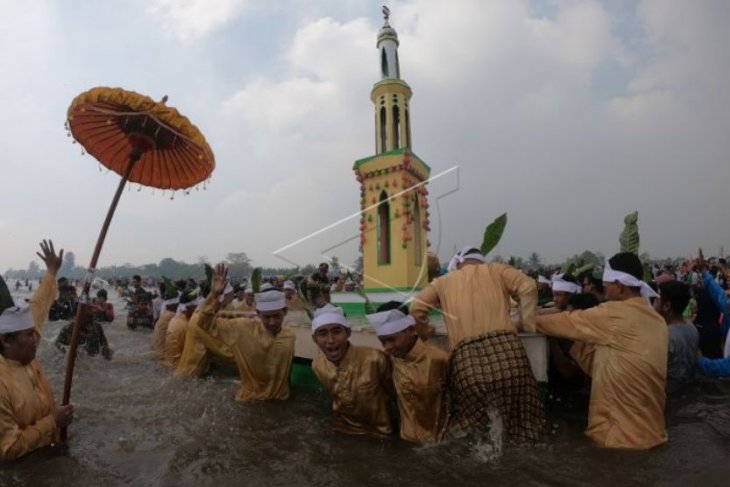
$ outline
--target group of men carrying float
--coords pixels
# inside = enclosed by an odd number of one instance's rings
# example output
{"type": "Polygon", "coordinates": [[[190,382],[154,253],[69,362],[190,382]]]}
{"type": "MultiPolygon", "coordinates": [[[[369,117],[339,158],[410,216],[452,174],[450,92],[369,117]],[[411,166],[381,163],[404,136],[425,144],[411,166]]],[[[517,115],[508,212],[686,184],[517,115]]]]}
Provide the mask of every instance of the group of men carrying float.
{"type": "MultiPolygon", "coordinates": [[[[600,447],[647,449],[667,441],[664,418],[668,341],[667,324],[646,299],[656,294],[641,280],[644,271],[636,255],[622,252],[609,259],[602,278],[607,302],[589,309],[538,315],[536,281],[515,269],[502,263],[487,263],[478,249],[466,248],[454,258],[454,271],[432,281],[413,299],[409,312],[393,302],[369,317],[384,350],[350,344],[351,327],[342,309],[327,303],[315,310],[311,321],[312,337],[322,353],[313,360],[312,369],[332,398],[332,425],[336,431],[382,438],[394,433],[388,403],[394,395],[400,414],[400,437],[415,443],[431,443],[472,434],[483,435],[498,418],[508,440],[521,443],[539,441],[546,432],[546,419],[534,376],[510,313],[510,297],[519,304],[522,330],[570,339],[581,345],[580,365],[592,378],[587,434],[600,447]],[[443,312],[449,340],[448,351],[427,342],[434,332],[427,314],[436,307],[443,312]]],[[[233,290],[227,281],[227,268],[221,263],[214,270],[207,296],[202,300],[172,292],[165,296],[165,310],[156,322],[154,338],[155,353],[179,375],[198,376],[206,371],[211,354],[233,361],[242,377],[236,401],[286,400],[290,395],[290,374],[294,352],[294,332],[284,323],[288,310],[301,305],[289,283],[284,291],[265,285],[255,297],[236,301],[245,311],[232,309],[233,290]]],[[[55,405],[47,380],[34,356],[40,331],[55,293],[54,276],[62,261],[45,241],[41,246],[48,273],[30,303],[30,309],[14,308],[3,311],[0,323],[0,458],[16,458],[56,440],[58,428],[71,422],[73,407],[55,405]]]]}

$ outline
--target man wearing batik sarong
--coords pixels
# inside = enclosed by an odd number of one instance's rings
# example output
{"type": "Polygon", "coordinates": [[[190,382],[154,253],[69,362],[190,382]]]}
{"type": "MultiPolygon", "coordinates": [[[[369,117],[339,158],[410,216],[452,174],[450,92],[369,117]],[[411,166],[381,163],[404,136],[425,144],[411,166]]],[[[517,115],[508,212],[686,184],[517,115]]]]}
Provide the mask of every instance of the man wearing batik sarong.
{"type": "Polygon", "coordinates": [[[535,331],[537,292],[534,280],[510,266],[498,263],[487,263],[477,248],[466,247],[452,259],[451,272],[434,280],[416,296],[411,306],[411,314],[416,318],[418,335],[425,340],[434,332],[429,324],[428,313],[434,308],[440,308],[443,312],[452,353],[448,385],[450,391],[451,409],[446,427],[446,435],[453,437],[468,433],[484,434],[494,419],[501,419],[507,439],[522,442],[539,440],[545,429],[544,410],[539,398],[536,379],[533,374],[524,348],[510,317],[510,295],[518,301],[525,331],[535,331]]]}

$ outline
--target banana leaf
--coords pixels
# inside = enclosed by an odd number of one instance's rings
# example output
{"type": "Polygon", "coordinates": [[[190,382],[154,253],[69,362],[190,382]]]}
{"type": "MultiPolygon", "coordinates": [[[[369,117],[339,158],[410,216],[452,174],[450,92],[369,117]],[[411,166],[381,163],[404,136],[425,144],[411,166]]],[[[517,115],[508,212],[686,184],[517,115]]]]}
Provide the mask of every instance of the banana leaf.
{"type": "Polygon", "coordinates": [[[575,276],[574,272],[576,267],[576,263],[573,261],[569,261],[565,263],[561,269],[561,273],[565,276],[575,276]]]}
{"type": "Polygon", "coordinates": [[[638,227],[638,211],[635,211],[625,216],[624,221],[625,226],[619,238],[620,248],[620,252],[629,252],[638,255],[639,253],[639,247],[640,241],[638,227]]]}
{"type": "Polygon", "coordinates": [[[253,269],[250,281],[251,281],[251,287],[254,293],[259,293],[260,289],[262,277],[262,269],[259,267],[253,269]]]}
{"type": "Polygon", "coordinates": [[[10,308],[15,306],[13,299],[4,279],[0,275],[0,313],[2,313],[5,309],[10,308]]]}
{"type": "Polygon", "coordinates": [[[208,285],[211,285],[213,274],[214,272],[213,267],[206,263],[205,262],[204,266],[206,278],[208,285]]]}
{"type": "Polygon", "coordinates": [[[178,290],[173,281],[166,277],[162,275],[164,286],[163,299],[172,299],[178,295],[178,290]]]}
{"type": "Polygon", "coordinates": [[[590,263],[578,267],[575,271],[574,276],[578,276],[584,273],[585,272],[592,270],[594,266],[594,264],[590,263]]]}
{"type": "Polygon", "coordinates": [[[507,214],[505,212],[488,225],[485,230],[482,244],[480,249],[482,254],[485,256],[499,243],[507,223],[507,214]]]}

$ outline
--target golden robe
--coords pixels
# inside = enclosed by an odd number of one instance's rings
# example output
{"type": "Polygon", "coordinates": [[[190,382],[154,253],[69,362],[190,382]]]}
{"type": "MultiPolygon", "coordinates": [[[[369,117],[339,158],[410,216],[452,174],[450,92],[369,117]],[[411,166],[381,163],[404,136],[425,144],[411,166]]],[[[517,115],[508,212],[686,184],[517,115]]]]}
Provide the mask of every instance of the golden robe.
{"type": "Polygon", "coordinates": [[[312,362],[313,370],[332,398],[332,427],[337,431],[349,434],[366,435],[382,438],[391,435],[393,430],[388,410],[388,391],[392,390],[391,366],[385,354],[379,350],[367,347],[361,347],[350,344],[347,352],[339,365],[335,365],[323,355],[316,356],[312,362]]]}
{"type": "MultiPolygon", "coordinates": [[[[18,458],[27,454],[34,450],[58,441],[58,432],[53,415],[55,403],[50,385],[41,365],[36,359],[24,366],[16,361],[7,359],[0,354],[0,459],[7,460],[18,458]]],[[[39,335],[57,294],[55,275],[47,273],[29,303],[36,330],[39,335]]]]}
{"type": "Polygon", "coordinates": [[[165,349],[165,342],[167,330],[170,322],[175,315],[175,311],[163,310],[154,327],[153,334],[153,350],[156,358],[160,360],[164,359],[165,349]]]}
{"type": "Polygon", "coordinates": [[[653,309],[645,298],[637,297],[622,301],[611,301],[590,309],[537,317],[537,328],[544,334],[568,338],[594,345],[591,370],[593,378],[586,434],[600,446],[615,448],[647,449],[667,441],[664,416],[668,339],[667,327],[663,319],[653,309]]]}
{"type": "Polygon", "coordinates": [[[215,317],[219,304],[214,300],[208,300],[201,311],[198,325],[203,342],[210,351],[219,355],[231,354],[238,368],[241,379],[241,385],[235,399],[241,402],[276,399],[281,400],[287,399],[291,393],[289,383],[295,343],[295,333],[287,327],[283,327],[275,337],[264,327],[260,320],[253,318],[231,318],[215,317]]]}
{"type": "Polygon", "coordinates": [[[286,304],[288,311],[300,311],[305,309],[305,304],[299,296],[295,294],[290,298],[286,298],[286,304]]]}
{"type": "Polygon", "coordinates": [[[448,393],[445,386],[449,362],[449,355],[446,351],[424,342],[419,339],[405,358],[391,357],[393,383],[396,392],[401,421],[400,434],[402,439],[417,443],[434,443],[438,441],[445,423],[447,413],[448,393]]]}
{"type": "Polygon", "coordinates": [[[410,312],[417,321],[417,330],[420,337],[426,339],[433,331],[428,320],[428,313],[434,308],[440,308],[443,312],[448,334],[449,344],[452,349],[465,338],[473,337],[499,330],[518,331],[510,316],[510,295],[518,296],[522,326],[525,331],[534,332],[537,301],[537,288],[534,280],[526,275],[510,266],[498,263],[472,264],[467,263],[459,270],[451,272],[432,281],[412,301],[410,312]]]}
{"type": "Polygon", "coordinates": [[[189,320],[185,314],[178,313],[170,320],[165,338],[165,347],[163,360],[163,364],[173,368],[176,368],[181,357],[185,342],[185,338],[187,330],[189,324],[189,320]]]}
{"type": "MultiPolygon", "coordinates": [[[[191,317],[186,331],[184,348],[175,372],[177,376],[201,377],[208,371],[213,353],[224,360],[235,361],[231,349],[236,340],[235,334],[229,331],[230,322],[214,327],[205,334],[199,325],[200,310],[196,310],[191,317]],[[207,335],[212,335],[212,338],[207,335]]],[[[228,311],[219,312],[216,319],[228,311]]]]}
{"type": "Polygon", "coordinates": [[[253,301],[251,305],[247,304],[245,300],[236,303],[232,305],[233,310],[237,311],[256,312],[255,303],[256,305],[255,300],[253,301]]]}

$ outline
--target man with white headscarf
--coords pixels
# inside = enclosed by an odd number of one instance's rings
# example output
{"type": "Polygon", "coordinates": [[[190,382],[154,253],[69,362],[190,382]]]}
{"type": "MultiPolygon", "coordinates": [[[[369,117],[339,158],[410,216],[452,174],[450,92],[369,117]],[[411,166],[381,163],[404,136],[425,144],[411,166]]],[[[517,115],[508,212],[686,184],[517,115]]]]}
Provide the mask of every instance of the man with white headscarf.
{"type": "Polygon", "coordinates": [[[292,280],[286,280],[283,285],[283,289],[285,294],[287,305],[287,309],[290,311],[301,311],[305,309],[305,305],[301,298],[298,296],[296,286],[292,280]]]}
{"type": "Polygon", "coordinates": [[[168,327],[170,322],[175,315],[179,301],[179,292],[176,286],[169,279],[165,278],[162,291],[162,305],[160,314],[155,323],[153,331],[153,351],[156,358],[162,361],[165,351],[165,339],[168,327]]]}
{"type": "Polygon", "coordinates": [[[339,432],[356,435],[366,435],[382,439],[392,434],[393,428],[388,409],[388,396],[392,388],[390,363],[381,350],[349,344],[351,329],[342,309],[328,303],[315,311],[312,326],[313,339],[323,353],[312,360],[312,367],[317,377],[328,391],[332,399],[332,428],[339,432]]]}
{"type": "Polygon", "coordinates": [[[233,318],[226,318],[216,315],[221,306],[220,297],[226,288],[228,268],[223,264],[218,264],[214,270],[211,285],[211,290],[200,312],[199,326],[201,338],[209,350],[218,355],[231,354],[240,374],[240,387],[235,399],[240,402],[268,400],[284,400],[289,398],[290,392],[289,382],[294,353],[295,333],[288,327],[282,326],[287,312],[284,293],[271,286],[263,287],[256,297],[256,318],[239,317],[233,318]]]}
{"type": "Polygon", "coordinates": [[[56,295],[56,274],[63,261],[63,250],[56,256],[52,241],[41,242],[42,254],[37,254],[46,264],[47,272],[30,301],[29,307],[15,306],[9,298],[10,308],[0,310],[0,460],[8,460],[21,457],[37,449],[58,441],[60,428],[69,425],[74,417],[72,405],[56,406],[52,391],[42,367],[35,357],[43,325],[56,295]]]}
{"type": "Polygon", "coordinates": [[[652,307],[647,298],[656,297],[656,293],[642,280],[643,268],[637,256],[631,253],[618,253],[607,261],[603,276],[607,302],[590,309],[537,317],[537,328],[547,335],[569,338],[595,345],[592,368],[592,385],[586,434],[599,446],[614,448],[643,449],[654,447],[667,441],[664,416],[668,345],[668,332],[664,320],[652,307]]]}
{"type": "Polygon", "coordinates": [[[448,392],[445,384],[448,370],[449,354],[445,350],[419,340],[415,330],[415,319],[398,308],[398,301],[382,305],[377,313],[367,315],[367,320],[371,323],[391,362],[393,382],[400,414],[400,437],[405,440],[421,444],[439,442],[446,420],[448,400],[448,392]]]}
{"type": "Polygon", "coordinates": [[[190,322],[191,317],[195,311],[197,306],[197,299],[189,291],[180,297],[175,314],[170,321],[166,330],[164,352],[162,360],[163,364],[174,369],[177,367],[183,352],[185,345],[187,332],[190,322]]]}
{"type": "Polygon", "coordinates": [[[452,259],[452,271],[428,284],[414,299],[411,305],[411,314],[416,318],[419,337],[427,339],[433,332],[428,320],[428,313],[435,308],[440,308],[443,312],[452,354],[448,381],[452,406],[446,432],[450,436],[486,432],[497,415],[501,418],[507,438],[519,441],[537,441],[544,433],[545,417],[536,382],[525,349],[517,333],[517,329],[510,317],[511,295],[519,304],[523,326],[526,331],[534,331],[537,296],[535,280],[512,267],[499,263],[485,263],[484,257],[477,248],[466,247],[452,259]]]}

